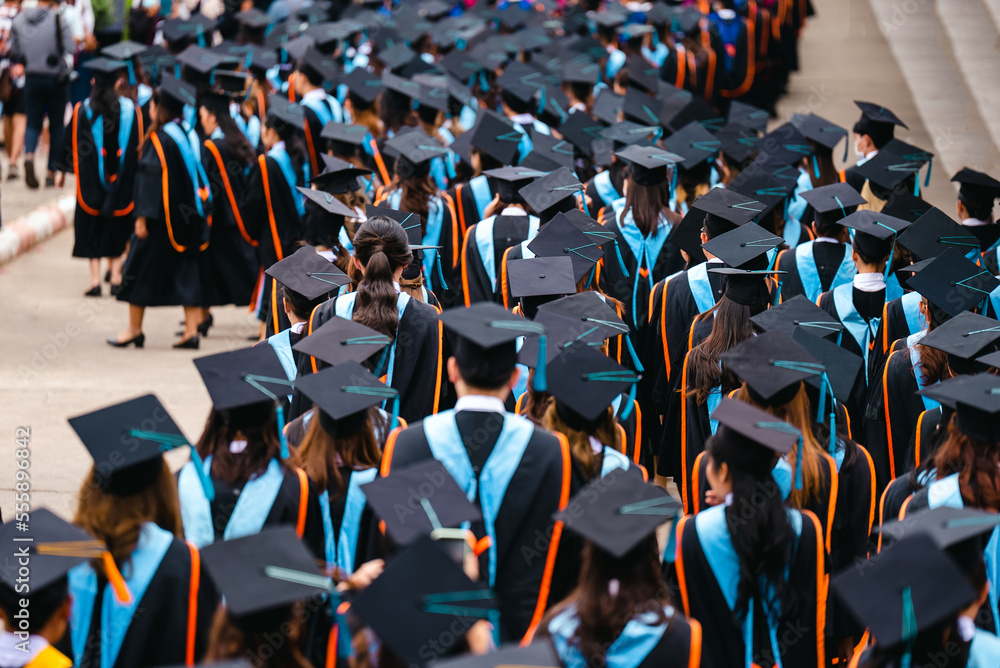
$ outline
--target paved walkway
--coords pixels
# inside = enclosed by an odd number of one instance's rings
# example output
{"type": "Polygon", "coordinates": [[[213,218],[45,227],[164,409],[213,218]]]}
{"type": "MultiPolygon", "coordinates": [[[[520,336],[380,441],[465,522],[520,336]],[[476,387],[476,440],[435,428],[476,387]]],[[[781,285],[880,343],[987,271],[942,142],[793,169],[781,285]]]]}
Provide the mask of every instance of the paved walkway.
{"type": "MultiPolygon", "coordinates": [[[[146,349],[110,349],[103,340],[125,327],[127,306],[109,298],[87,299],[81,296],[88,283],[87,262],[71,259],[73,231],[64,231],[19,259],[0,267],[0,298],[6,319],[0,328],[0,405],[4,406],[0,440],[0,505],[8,517],[12,503],[15,426],[31,426],[33,505],[47,505],[64,514],[72,513],[77,490],[90,465],[89,457],[66,422],[67,418],[148,392],[157,393],[189,439],[198,438],[211,403],[190,360],[196,356],[248,346],[247,336],[257,331],[244,310],[233,307],[215,309],[216,324],[198,352],[170,350],[181,315],[180,307],[149,310],[145,325],[146,349]]],[[[907,83],[878,27],[867,0],[813,0],[820,15],[807,26],[802,45],[802,71],[792,79],[790,93],[779,107],[783,119],[798,111],[812,111],[849,128],[858,115],[852,99],[878,101],[891,108],[909,123],[911,130],[900,137],[924,148],[935,145],[911,97],[907,83]]],[[[925,196],[946,211],[953,212],[954,192],[943,171],[935,166],[934,181],[925,196]]],[[[20,196],[8,194],[8,186],[3,184],[3,216],[20,196]]],[[[170,455],[174,465],[186,459],[185,452],[170,455]]],[[[853,149],[849,147],[849,164],[853,162],[853,149]]]]}

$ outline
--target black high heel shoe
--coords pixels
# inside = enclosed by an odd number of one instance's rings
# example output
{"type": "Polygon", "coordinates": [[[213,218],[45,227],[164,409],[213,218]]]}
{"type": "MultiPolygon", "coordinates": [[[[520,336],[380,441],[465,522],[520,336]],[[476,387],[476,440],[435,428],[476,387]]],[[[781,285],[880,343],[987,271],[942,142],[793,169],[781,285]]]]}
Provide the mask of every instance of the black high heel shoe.
{"type": "Polygon", "coordinates": [[[101,297],[102,295],[101,285],[99,284],[87,290],[84,294],[85,297],[101,297]]]}
{"type": "Polygon", "coordinates": [[[173,349],[192,349],[196,350],[199,349],[200,341],[199,335],[195,333],[195,335],[172,346],[173,349]]]}
{"type": "Polygon", "coordinates": [[[141,333],[136,336],[120,343],[116,338],[107,339],[108,344],[113,347],[122,348],[133,345],[137,348],[143,348],[145,338],[143,333],[141,333]]]}
{"type": "Polygon", "coordinates": [[[207,336],[210,327],[212,327],[214,323],[214,319],[212,314],[208,314],[204,320],[197,326],[198,333],[202,336],[207,336]]]}

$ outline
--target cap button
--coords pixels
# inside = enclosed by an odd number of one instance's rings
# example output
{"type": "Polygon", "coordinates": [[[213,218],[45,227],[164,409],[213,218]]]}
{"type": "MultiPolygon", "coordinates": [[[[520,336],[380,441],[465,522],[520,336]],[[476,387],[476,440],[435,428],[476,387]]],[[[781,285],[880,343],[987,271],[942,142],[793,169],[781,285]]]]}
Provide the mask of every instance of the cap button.
{"type": "Polygon", "coordinates": [[[793,320],[793,324],[798,325],[800,324],[800,321],[798,320],[793,320]]]}
{"type": "Polygon", "coordinates": [[[545,274],[539,274],[539,277],[540,279],[544,279],[545,278],[545,274]]]}

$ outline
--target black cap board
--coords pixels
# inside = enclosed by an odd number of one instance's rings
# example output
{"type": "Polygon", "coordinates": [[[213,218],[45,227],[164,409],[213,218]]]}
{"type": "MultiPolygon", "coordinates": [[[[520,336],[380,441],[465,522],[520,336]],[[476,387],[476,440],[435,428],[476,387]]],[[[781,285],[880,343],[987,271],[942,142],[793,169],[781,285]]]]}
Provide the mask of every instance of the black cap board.
{"type": "Polygon", "coordinates": [[[175,56],[178,63],[185,67],[189,68],[200,75],[206,75],[226,61],[226,57],[217,53],[195,45],[191,45],[182,52],[175,56]]]}
{"type": "Polygon", "coordinates": [[[420,250],[437,247],[422,245],[422,233],[421,218],[415,214],[386,207],[374,206],[370,204],[366,204],[366,216],[370,218],[378,216],[386,217],[399,223],[406,233],[408,238],[409,246],[411,250],[420,250]]]}
{"type": "Polygon", "coordinates": [[[254,7],[241,11],[234,15],[238,23],[252,29],[263,29],[270,25],[272,21],[271,17],[266,13],[254,7]]]}
{"type": "Polygon", "coordinates": [[[962,312],[929,332],[921,339],[920,344],[943,351],[953,357],[965,360],[971,360],[987,352],[992,352],[996,342],[1000,337],[1000,323],[993,319],[969,312],[962,312]]]}
{"type": "Polygon", "coordinates": [[[956,415],[956,426],[965,434],[974,440],[983,443],[994,444],[1000,441],[1000,420],[996,417],[1000,410],[1000,378],[990,373],[982,373],[972,376],[965,376],[960,383],[941,383],[936,396],[944,396],[942,403],[954,404],[956,415]]]}
{"type": "Polygon", "coordinates": [[[127,60],[139,56],[143,53],[148,50],[148,46],[129,40],[125,40],[105,47],[101,50],[101,54],[109,58],[117,60],[127,60]]]}
{"type": "Polygon", "coordinates": [[[989,297],[989,295],[1000,283],[990,272],[964,257],[961,253],[952,248],[947,249],[925,267],[906,281],[906,286],[918,292],[934,306],[952,317],[975,307],[989,297]]]}
{"type": "Polygon", "coordinates": [[[326,363],[334,366],[352,361],[362,362],[380,351],[392,342],[390,338],[360,323],[335,316],[310,333],[293,346],[294,351],[313,356],[326,363]]]}
{"type": "Polygon", "coordinates": [[[796,126],[789,122],[779,126],[764,136],[758,145],[761,154],[778,163],[783,163],[787,165],[797,165],[805,157],[812,155],[814,151],[813,147],[796,126]]]}
{"type": "Polygon", "coordinates": [[[891,191],[909,178],[915,176],[919,177],[918,173],[927,160],[908,159],[885,150],[880,150],[875,156],[861,165],[856,167],[856,173],[862,176],[876,186],[887,191],[891,191]]]}
{"type": "Polygon", "coordinates": [[[765,405],[781,405],[791,400],[788,390],[795,390],[800,382],[810,377],[823,375],[824,367],[800,345],[787,334],[780,331],[769,331],[745,341],[720,356],[721,362],[745,382],[756,400],[765,405]]]}
{"type": "Polygon", "coordinates": [[[502,168],[488,170],[483,173],[496,184],[496,190],[499,194],[500,200],[507,204],[522,202],[520,190],[538,178],[545,176],[544,172],[522,167],[500,167],[502,168]]]}
{"type": "Polygon", "coordinates": [[[557,205],[569,198],[574,197],[585,188],[567,167],[562,167],[521,188],[519,193],[523,199],[535,212],[540,213],[557,205]]]}
{"type": "Polygon", "coordinates": [[[562,348],[557,356],[547,364],[548,390],[556,399],[557,403],[585,421],[593,421],[606,412],[614,399],[628,390],[639,377],[634,371],[627,370],[612,359],[595,348],[585,345],[576,344],[562,348]]]}
{"type": "Polygon", "coordinates": [[[477,150],[487,155],[503,165],[513,165],[517,159],[519,147],[523,137],[509,121],[493,113],[484,112],[480,114],[475,127],[471,132],[471,146],[477,150]]]}
{"type": "Polygon", "coordinates": [[[932,207],[899,236],[898,243],[920,259],[926,259],[938,256],[947,250],[955,250],[962,256],[974,250],[978,256],[979,239],[939,209],[932,207]]]}
{"type": "Polygon", "coordinates": [[[755,164],[750,164],[735,177],[727,188],[764,204],[766,208],[760,213],[762,217],[766,216],[776,207],[780,204],[784,204],[793,189],[785,182],[780,181],[772,176],[768,171],[755,164]]]}
{"type": "MultiPolygon", "coordinates": [[[[373,172],[364,168],[359,168],[348,162],[322,153],[325,168],[322,172],[312,177],[310,184],[327,193],[338,194],[357,191],[362,187],[358,178],[368,176],[373,172]]],[[[349,217],[354,217],[357,213],[343,214],[349,217]]]]}
{"type": "MultiPolygon", "coordinates": [[[[830,389],[838,402],[845,403],[849,399],[856,380],[864,363],[864,359],[829,340],[814,336],[808,328],[797,327],[791,337],[825,368],[830,389]]],[[[806,379],[806,383],[824,392],[822,377],[814,375],[806,379]]]]}
{"type": "Polygon", "coordinates": [[[586,114],[577,112],[568,114],[566,120],[559,125],[558,131],[585,155],[593,155],[593,143],[602,139],[602,136],[606,129],[604,125],[595,121],[586,114]]]}
{"type": "Polygon", "coordinates": [[[335,265],[320,255],[310,246],[303,246],[294,253],[269,267],[265,273],[276,280],[282,285],[298,293],[312,301],[351,282],[350,278],[335,265]]]}
{"type": "Polygon", "coordinates": [[[482,516],[478,506],[470,502],[465,494],[441,462],[432,459],[404,468],[393,468],[387,477],[380,477],[362,487],[368,502],[378,517],[385,521],[388,534],[394,543],[401,546],[409,545],[426,535],[434,536],[434,531],[443,528],[456,528],[464,522],[481,520],[482,516]]]}
{"type": "Polygon", "coordinates": [[[910,222],[914,222],[932,208],[930,204],[906,190],[900,189],[896,189],[890,196],[882,208],[881,212],[910,222]]]}
{"type": "Polygon", "coordinates": [[[542,640],[537,640],[526,646],[510,645],[502,646],[496,650],[484,655],[466,655],[444,661],[436,661],[432,664],[433,668],[509,668],[516,666],[527,668],[560,668],[562,665],[550,641],[542,640]]]}
{"type": "Polygon", "coordinates": [[[730,121],[714,135],[720,142],[720,146],[722,153],[736,163],[742,163],[756,155],[760,138],[754,129],[730,121]]]}
{"type": "Polygon", "coordinates": [[[267,123],[279,129],[283,125],[287,125],[299,130],[303,130],[305,121],[304,108],[299,104],[293,103],[289,103],[287,99],[279,95],[272,94],[269,99],[269,106],[266,117],[267,123]]]}
{"type": "Polygon", "coordinates": [[[744,401],[723,397],[720,403],[710,417],[720,424],[714,438],[733,439],[741,444],[754,445],[765,450],[783,455],[795,448],[801,434],[790,425],[777,419],[772,415],[744,401]]]}
{"type": "Polygon", "coordinates": [[[679,164],[682,171],[694,169],[699,165],[715,158],[721,147],[721,142],[698,122],[692,121],[663,141],[663,145],[666,150],[682,157],[685,161],[679,164]]]}
{"type": "Polygon", "coordinates": [[[598,293],[593,291],[585,291],[539,306],[539,313],[553,313],[572,319],[585,327],[580,332],[594,329],[593,333],[599,335],[604,339],[629,332],[629,327],[618,315],[617,310],[598,293]]]}
{"type": "Polygon", "coordinates": [[[641,478],[622,469],[616,469],[611,474],[588,483],[571,499],[566,509],[555,515],[555,519],[563,521],[565,528],[589,541],[599,548],[615,557],[622,557],[656,531],[658,527],[676,516],[680,510],[680,503],[665,491],[657,486],[643,482],[641,478]]]}
{"type": "Polygon", "coordinates": [[[225,600],[225,605],[232,616],[238,618],[290,605],[298,601],[329,591],[333,586],[332,582],[319,573],[314,559],[291,525],[264,528],[259,534],[218,542],[201,549],[201,556],[205,566],[225,600]]]}
{"type": "MultiPolygon", "coordinates": [[[[755,219],[768,208],[760,201],[728,189],[720,188],[713,188],[692,203],[692,208],[719,218],[735,227],[747,224],[755,219]]],[[[710,228],[710,231],[715,232],[714,237],[719,232],[710,228]]]]}
{"type": "Polygon", "coordinates": [[[321,419],[325,416],[335,421],[355,415],[398,395],[397,391],[388,387],[357,361],[346,361],[341,363],[301,377],[296,380],[296,388],[316,405],[321,412],[321,419]]]}
{"type": "Polygon", "coordinates": [[[950,181],[960,183],[960,194],[971,197],[976,200],[982,200],[992,204],[993,200],[1000,198],[1000,181],[982,172],[963,167],[960,171],[955,174],[950,181]]]}
{"type": "Polygon", "coordinates": [[[576,150],[573,144],[565,139],[561,140],[552,135],[544,135],[540,133],[535,133],[532,142],[532,151],[519,162],[520,166],[547,172],[555,171],[561,168],[571,169],[575,167],[576,150]]]}
{"type": "Polygon", "coordinates": [[[114,60],[102,57],[97,57],[90,60],[82,65],[91,71],[95,76],[108,77],[116,76],[126,69],[128,64],[123,60],[114,60]]]}
{"type": "Polygon", "coordinates": [[[218,411],[241,407],[260,402],[272,401],[288,393],[288,388],[291,384],[273,348],[269,345],[258,345],[253,347],[196,358],[194,362],[213,402],[213,408],[218,411]]]}
{"type": "Polygon", "coordinates": [[[774,248],[783,243],[783,239],[753,223],[747,223],[720,236],[711,239],[703,245],[703,250],[722,260],[731,268],[736,268],[746,270],[763,270],[768,268],[769,262],[766,254],[774,248]]]}
{"type": "Polygon", "coordinates": [[[837,212],[841,214],[838,219],[853,213],[856,207],[867,202],[853,187],[846,183],[835,183],[804,191],[800,194],[818,214],[824,214],[837,212]]]}
{"type": "Polygon", "coordinates": [[[162,77],[159,89],[161,94],[183,105],[192,106],[196,106],[197,102],[197,97],[196,88],[192,85],[179,79],[166,75],[162,77]]]}
{"type": "Polygon", "coordinates": [[[0,583],[9,589],[17,592],[20,597],[28,598],[32,594],[39,594],[47,587],[57,582],[76,566],[89,560],[92,556],[85,549],[86,545],[94,551],[103,552],[104,545],[79,528],[62,519],[46,507],[30,511],[26,525],[12,521],[0,525],[0,545],[4,551],[0,561],[0,583]],[[29,554],[27,559],[30,564],[30,576],[23,579],[18,572],[25,562],[18,555],[29,554]]]}
{"type": "MultiPolygon", "coordinates": [[[[574,277],[574,283],[580,280],[590,272],[603,256],[598,240],[589,237],[585,234],[565,216],[557,216],[541,227],[537,235],[528,244],[527,248],[539,257],[562,257],[571,260],[571,273],[574,277]]],[[[563,293],[568,294],[574,293],[575,289],[563,293]]]]}
{"type": "Polygon", "coordinates": [[[838,221],[841,225],[855,230],[854,244],[871,257],[878,258],[886,257],[892,250],[895,237],[910,225],[908,221],[882,213],[869,210],[859,210],[838,221]]]}
{"type": "Polygon", "coordinates": [[[368,105],[373,104],[383,89],[381,79],[366,70],[362,68],[356,68],[349,73],[341,77],[341,82],[347,86],[350,95],[358,98],[368,105]]]}
{"type": "Polygon", "coordinates": [[[892,520],[877,529],[879,533],[896,541],[917,535],[928,535],[939,548],[943,550],[957,544],[983,536],[1000,524],[1000,515],[975,509],[941,506],[920,511],[916,513],[908,514],[904,520],[892,520]]]}
{"type": "Polygon", "coordinates": [[[506,344],[513,344],[518,337],[525,335],[528,331],[528,321],[507,311],[497,304],[484,302],[464,308],[454,308],[444,311],[440,318],[446,329],[486,350],[506,344]]]}
{"type": "Polygon", "coordinates": [[[864,118],[877,123],[887,123],[893,125],[898,125],[903,127],[909,129],[892,111],[883,106],[873,103],[861,101],[855,101],[855,103],[861,111],[864,118]]]}
{"type": "Polygon", "coordinates": [[[751,322],[762,331],[780,331],[793,336],[795,331],[800,330],[821,338],[826,338],[837,335],[844,330],[844,326],[836,319],[803,295],[795,296],[750,318],[751,322]]]}
{"type": "Polygon", "coordinates": [[[793,122],[804,137],[828,149],[832,150],[843,139],[847,137],[848,133],[846,129],[831,122],[815,114],[812,113],[793,122]]]}
{"type": "Polygon", "coordinates": [[[612,125],[619,121],[619,115],[622,110],[624,102],[624,98],[609,88],[602,88],[598,93],[593,103],[592,110],[594,117],[607,124],[612,125]]]}
{"type": "Polygon", "coordinates": [[[760,133],[766,132],[767,123],[769,119],[769,115],[767,111],[739,101],[733,101],[730,106],[728,118],[729,123],[737,123],[760,133]]]}
{"type": "Polygon", "coordinates": [[[675,168],[678,163],[682,163],[685,158],[653,146],[643,146],[633,145],[616,152],[617,157],[629,163],[631,176],[636,185],[649,186],[654,186],[662,183],[667,180],[667,167],[675,168]]]}
{"type": "MultiPolygon", "coordinates": [[[[538,309],[532,322],[545,328],[547,343],[545,361],[550,362],[554,359],[565,349],[573,345],[602,346],[609,336],[606,329],[585,321],[540,308],[561,301],[567,297],[561,299],[544,303],[538,309]]],[[[536,368],[539,357],[539,335],[529,333],[525,337],[517,355],[519,363],[531,368],[536,368]]]]}
{"type": "MultiPolygon", "coordinates": [[[[440,157],[446,154],[447,150],[437,139],[430,137],[418,129],[404,134],[397,134],[385,144],[385,152],[389,155],[395,155],[400,157],[411,164],[407,167],[417,167],[426,163],[436,157],[440,157]]],[[[397,169],[404,178],[411,174],[401,172],[402,165],[397,161],[397,169]]]]}
{"type": "Polygon", "coordinates": [[[508,261],[508,278],[511,295],[515,298],[549,296],[561,296],[576,293],[576,280],[573,269],[574,263],[568,256],[540,256],[535,258],[512,260],[508,261]]]}
{"type": "Polygon", "coordinates": [[[690,267],[706,260],[701,245],[701,234],[705,226],[706,218],[706,212],[691,207],[679,224],[675,225],[668,235],[668,241],[685,252],[690,258],[690,267]]]}

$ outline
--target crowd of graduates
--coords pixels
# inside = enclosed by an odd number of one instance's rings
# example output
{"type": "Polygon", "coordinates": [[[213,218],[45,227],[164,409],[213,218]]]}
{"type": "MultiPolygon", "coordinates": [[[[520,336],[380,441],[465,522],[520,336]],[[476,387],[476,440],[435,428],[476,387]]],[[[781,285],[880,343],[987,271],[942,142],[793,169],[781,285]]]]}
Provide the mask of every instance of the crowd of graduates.
{"type": "Polygon", "coordinates": [[[534,3],[479,6],[429,0],[396,5],[312,5],[278,24],[256,8],[241,12],[232,38],[201,17],[163,23],[164,47],[120,42],[89,63],[95,91],[74,110],[64,157],[77,174],[76,254],[93,259],[110,258],[113,292],[130,307],[130,323],[109,345],[144,347],[144,308],[182,305],[186,323],[176,348],[197,348],[212,326],[211,307],[248,304],[261,324],[257,344],[193,360],[213,404],[202,433],[190,441],[151,393],[68,420],[93,459],[71,524],[46,510],[15,514],[0,530],[7,561],[0,562],[1,666],[145,667],[220,662],[255,666],[485,666],[982,668],[1000,666],[1000,377],[1000,227],[992,215],[1000,181],[968,167],[959,171],[953,212],[923,201],[934,155],[894,137],[906,122],[878,103],[861,102],[850,130],[812,113],[774,121],[809,2],[726,2],[642,5],[534,3]],[[162,453],[189,446],[190,460],[172,474],[162,453]]]}

